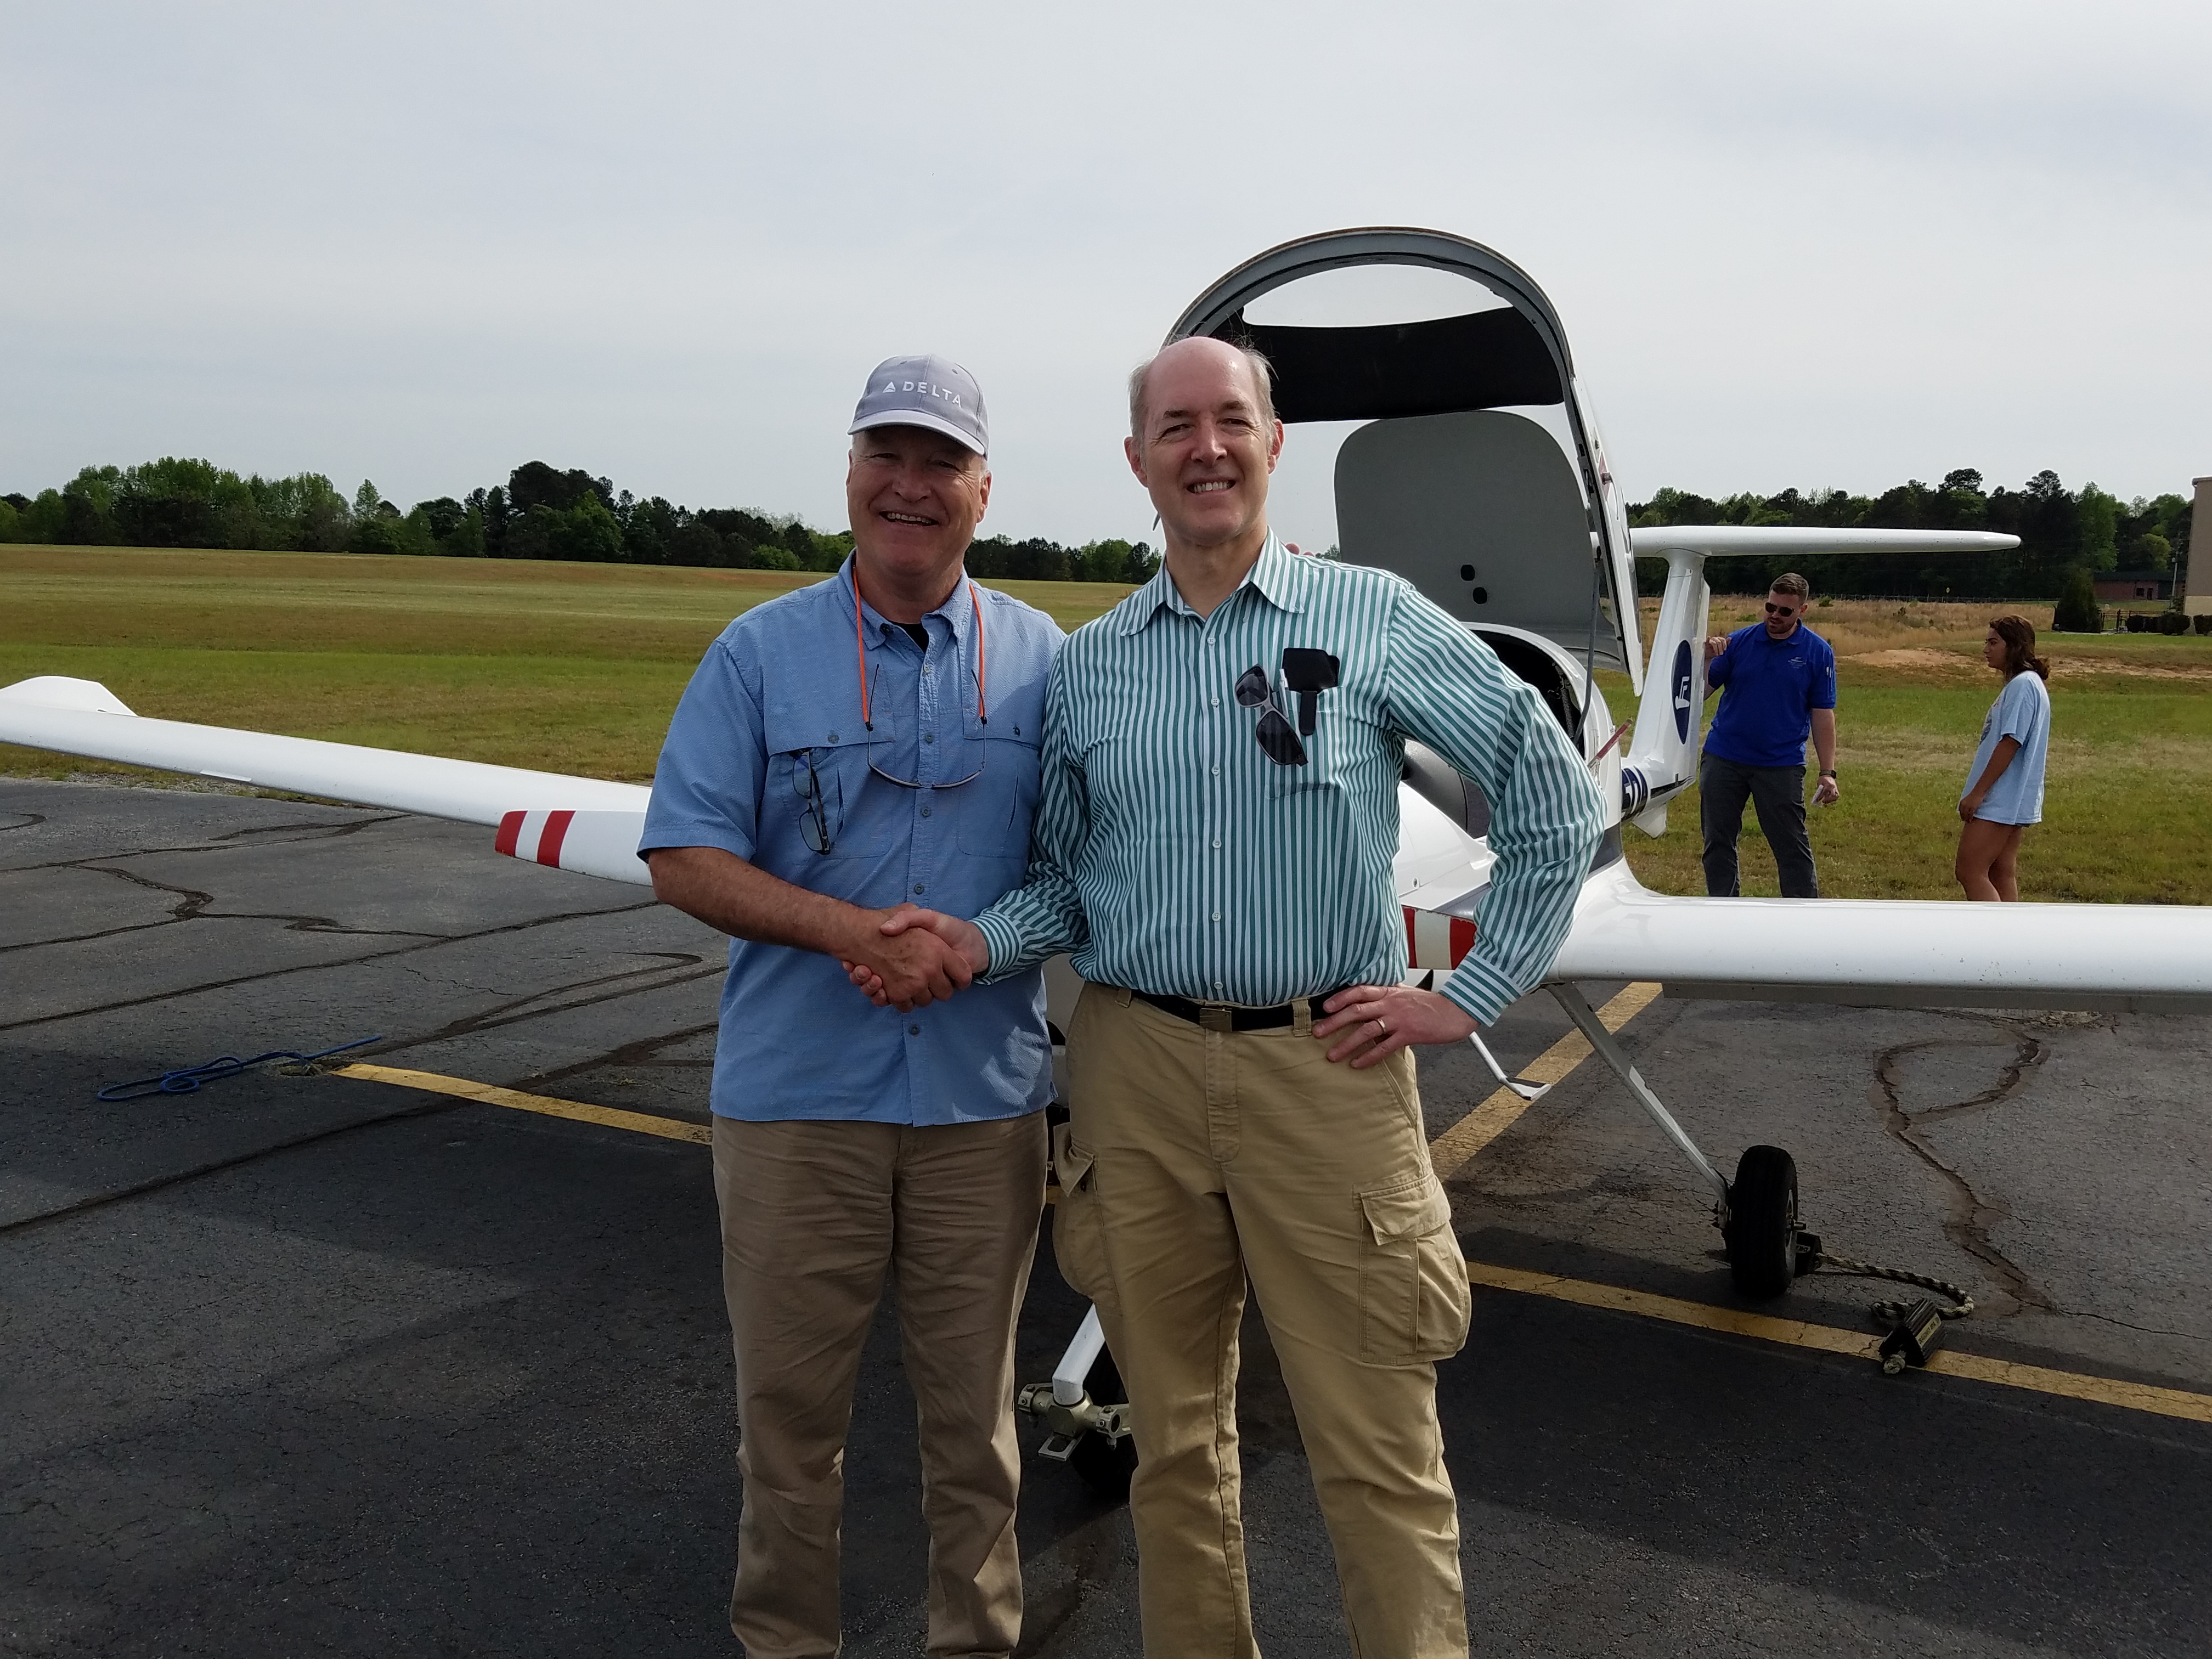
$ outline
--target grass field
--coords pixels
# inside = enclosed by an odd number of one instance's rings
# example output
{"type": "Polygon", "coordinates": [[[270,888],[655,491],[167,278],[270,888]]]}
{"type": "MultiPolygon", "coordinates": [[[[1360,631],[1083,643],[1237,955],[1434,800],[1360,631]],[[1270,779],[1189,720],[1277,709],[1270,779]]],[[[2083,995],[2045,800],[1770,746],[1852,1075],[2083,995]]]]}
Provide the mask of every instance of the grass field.
{"type": "MultiPolygon", "coordinates": [[[[781,573],[341,556],[0,546],[0,684],[46,672],[100,680],[142,714],[627,780],[648,780],[667,715],[702,649],[733,614],[818,576],[781,573]]],[[[2212,903],[2212,639],[2148,635],[2051,636],[2055,718],[2045,818],[2024,845],[2023,892],[2038,898],[2212,903]]],[[[1841,803],[1812,817],[1824,891],[1837,896],[1954,896],[1955,801],[1996,680],[1978,659],[1988,607],[1839,601],[1814,608],[1811,623],[1839,653],[1841,803]]],[[[1665,891],[1700,891],[1694,792],[1674,805],[1668,833],[1656,841],[1629,831],[1630,859],[1642,880],[1665,891]]],[[[1116,585],[1005,583],[1070,629],[1102,613],[1128,591],[1116,585]]],[[[131,769],[0,745],[0,772],[18,775],[130,775],[131,769]]],[[[1750,823],[1743,843],[1747,891],[1773,892],[1771,862],[1750,823]]],[[[1756,601],[1718,596],[1712,608],[1717,631],[1752,621],[1756,601]]],[[[1616,720],[1632,715],[1625,676],[1604,676],[1616,720]]],[[[2048,609],[2021,606],[2041,629],[2048,609]]]]}

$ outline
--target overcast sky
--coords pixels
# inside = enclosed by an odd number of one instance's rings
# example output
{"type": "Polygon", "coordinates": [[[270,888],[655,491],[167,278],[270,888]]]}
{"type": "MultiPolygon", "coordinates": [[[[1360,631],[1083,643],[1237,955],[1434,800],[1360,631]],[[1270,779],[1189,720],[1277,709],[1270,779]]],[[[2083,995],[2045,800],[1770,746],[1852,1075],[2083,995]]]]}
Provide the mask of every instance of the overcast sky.
{"type": "MultiPolygon", "coordinates": [[[[1425,224],[1483,240],[1528,270],[1559,307],[1627,490],[1879,487],[1966,465],[2015,484],[2042,467],[2129,495],[2182,490],[2212,462],[2212,5],[1597,3],[970,6],[32,4],[0,4],[0,489],[36,490],[91,463],[199,454],[245,471],[326,471],[348,492],[365,476],[400,502],[494,483],[532,458],[692,505],[748,505],[842,527],[842,433],[868,367],[893,352],[944,350],[977,374],[994,417],[995,496],[986,529],[1072,541],[1149,533],[1150,509],[1120,460],[1122,375],[1215,276],[1276,241],[1348,224],[1425,224]]],[[[1293,428],[1276,521],[1288,535],[1326,541],[1328,434],[1293,428]]]]}

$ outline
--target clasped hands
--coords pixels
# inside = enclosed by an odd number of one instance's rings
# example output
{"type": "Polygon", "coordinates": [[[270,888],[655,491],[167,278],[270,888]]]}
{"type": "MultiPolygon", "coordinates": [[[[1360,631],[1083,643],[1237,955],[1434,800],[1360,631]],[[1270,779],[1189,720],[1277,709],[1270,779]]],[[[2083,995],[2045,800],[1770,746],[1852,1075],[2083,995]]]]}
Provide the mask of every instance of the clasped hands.
{"type": "Polygon", "coordinates": [[[867,929],[851,943],[852,956],[839,958],[852,979],[878,1006],[892,1006],[902,1012],[950,998],[988,967],[988,947],[983,935],[973,922],[904,902],[882,916],[879,926],[867,929]]]}
{"type": "MultiPolygon", "coordinates": [[[[949,997],[988,968],[988,942],[972,921],[903,903],[880,922],[883,947],[871,950],[870,957],[895,959],[896,972],[885,972],[875,959],[845,960],[851,980],[877,1005],[905,1011],[949,997]]],[[[1315,1039],[1340,1038],[1327,1053],[1328,1060],[1364,1069],[1413,1044],[1456,1042],[1476,1030],[1477,1021],[1438,994],[1401,986],[1354,986],[1335,994],[1323,1005],[1327,1016],[1311,1027],[1315,1039]]]]}

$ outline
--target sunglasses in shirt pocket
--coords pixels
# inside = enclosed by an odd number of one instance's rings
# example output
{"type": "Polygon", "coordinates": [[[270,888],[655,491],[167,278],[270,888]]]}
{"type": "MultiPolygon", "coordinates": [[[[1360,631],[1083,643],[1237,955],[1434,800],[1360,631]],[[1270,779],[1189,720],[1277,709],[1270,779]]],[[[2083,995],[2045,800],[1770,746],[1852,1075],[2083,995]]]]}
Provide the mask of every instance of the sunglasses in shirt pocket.
{"type": "Polygon", "coordinates": [[[833,858],[877,857],[890,845],[892,812],[901,803],[890,799],[908,793],[890,783],[873,790],[867,788],[869,734],[855,721],[852,730],[823,730],[818,717],[802,725],[796,720],[779,721],[772,717],[764,723],[770,787],[804,844],[813,853],[833,858]]]}

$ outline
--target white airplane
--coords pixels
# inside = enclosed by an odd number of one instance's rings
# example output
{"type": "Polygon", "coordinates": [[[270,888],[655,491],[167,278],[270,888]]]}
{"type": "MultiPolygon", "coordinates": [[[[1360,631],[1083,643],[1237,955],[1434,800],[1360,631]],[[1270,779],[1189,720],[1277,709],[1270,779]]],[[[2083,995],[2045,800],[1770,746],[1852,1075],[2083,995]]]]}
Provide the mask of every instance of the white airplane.
{"type": "MultiPolygon", "coordinates": [[[[1284,421],[1365,422],[1342,443],[1334,473],[1341,557],[1400,572],[1483,639],[1542,696],[1594,771],[1611,820],[1546,988],[1712,1193],[1736,1287],[1753,1298],[1783,1293],[1802,1267],[1796,1175],[1785,1151],[1754,1146],[1725,1177],[1668,1114],[1577,988],[1582,981],[1660,981],[1669,996],[1888,1005],[2183,1011],[2212,1010],[2212,911],[2185,907],[1702,898],[1656,895],[1637,883],[1622,854],[1623,825],[1661,834],[1671,799],[1695,781],[1705,696],[1706,557],[1883,551],[1943,555],[2007,549],[2018,538],[1987,533],[1711,526],[1632,530],[1555,310],[1527,274],[1486,246],[1437,231],[1372,228],[1322,234],[1272,248],[1221,278],[1186,312],[1168,338],[1199,334],[1249,341],[1271,359],[1284,421]],[[1363,264],[1425,267],[1471,285],[1462,313],[1372,327],[1299,327],[1248,320],[1247,308],[1289,283],[1363,264]],[[1646,672],[1634,599],[1634,555],[1663,555],[1669,569],[1646,672]],[[1625,672],[1641,702],[1626,749],[1594,678],[1599,667],[1625,672]],[[1796,926],[1789,913],[1817,905],[1819,927],[1796,926]]],[[[647,787],[138,716],[97,683],[44,676],[0,690],[0,741],[497,827],[495,851],[562,870],[649,885],[637,848],[647,787]]],[[[1454,967],[1472,945],[1491,861],[1482,793],[1431,750],[1408,744],[1395,874],[1414,980],[1454,967]]],[[[1048,1383],[1023,1389],[1023,1405],[1053,1431],[1044,1449],[1105,1488],[1127,1487],[1127,1408],[1092,1399],[1103,1342],[1092,1312],[1048,1383]]],[[[1078,984],[1062,960],[1048,975],[1050,1017],[1064,1030],[1078,984]]],[[[1475,1040],[1499,1082],[1531,1097],[1538,1090],[1509,1079],[1475,1040]]]]}

